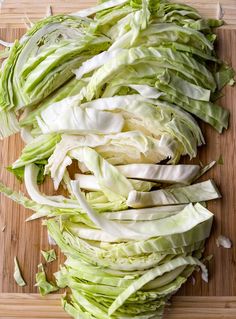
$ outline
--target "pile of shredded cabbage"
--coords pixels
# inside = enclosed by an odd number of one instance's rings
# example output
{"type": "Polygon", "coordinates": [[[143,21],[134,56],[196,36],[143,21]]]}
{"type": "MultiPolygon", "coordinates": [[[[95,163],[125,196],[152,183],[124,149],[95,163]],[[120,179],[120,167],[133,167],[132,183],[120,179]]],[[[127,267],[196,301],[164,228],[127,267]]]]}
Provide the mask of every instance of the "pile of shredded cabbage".
{"type": "Polygon", "coordinates": [[[62,298],[65,310],[74,318],[95,319],[138,319],[161,318],[166,302],[183,284],[196,268],[201,268],[203,280],[207,280],[207,269],[201,260],[205,242],[210,233],[213,215],[206,207],[205,202],[221,197],[213,180],[198,182],[198,178],[215,163],[203,168],[198,165],[177,164],[182,156],[196,157],[198,147],[205,142],[197,120],[201,119],[220,133],[228,127],[228,111],[217,104],[221,89],[227,84],[233,85],[234,71],[217,57],[214,50],[215,35],[211,29],[221,25],[222,21],[202,18],[196,10],[188,6],[161,0],[103,0],[98,6],[69,15],[52,16],[38,22],[19,40],[10,45],[0,56],[4,58],[0,75],[0,138],[19,132],[26,144],[19,158],[8,169],[24,182],[30,199],[0,184],[0,191],[25,207],[32,209],[34,213],[28,220],[43,218],[49,234],[67,258],[64,264],[55,275],[55,282],[48,282],[42,264],[35,279],[41,293],[45,294],[69,286],[69,293],[62,298]],[[47,174],[53,180],[55,191],[62,185],[68,195],[49,196],[40,192],[38,186],[47,174]],[[67,171],[73,162],[77,163],[77,172],[73,176],[67,171]]]}

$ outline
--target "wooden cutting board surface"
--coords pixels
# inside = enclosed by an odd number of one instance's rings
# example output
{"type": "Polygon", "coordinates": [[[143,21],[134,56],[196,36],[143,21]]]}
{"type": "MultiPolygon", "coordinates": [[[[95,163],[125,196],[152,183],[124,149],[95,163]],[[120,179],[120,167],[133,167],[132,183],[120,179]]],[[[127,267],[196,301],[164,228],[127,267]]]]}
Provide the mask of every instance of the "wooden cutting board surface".
{"type": "MultiPolygon", "coordinates": [[[[206,146],[199,148],[198,158],[193,161],[207,163],[222,156],[224,164],[218,165],[205,175],[203,179],[213,178],[220,189],[223,197],[221,200],[213,201],[208,206],[215,216],[212,234],[207,246],[207,253],[215,256],[209,264],[210,278],[208,285],[202,281],[198,273],[194,274],[195,280],[190,279],[186,285],[178,292],[178,296],[174,297],[172,308],[166,310],[166,319],[189,318],[199,319],[222,318],[236,318],[236,179],[236,162],[235,158],[236,128],[236,87],[227,87],[224,91],[225,95],[220,100],[221,105],[230,110],[230,126],[227,131],[220,135],[207,125],[201,125],[206,141],[206,146]],[[217,248],[215,241],[219,234],[223,234],[232,239],[233,247],[229,249],[217,248]]],[[[60,306],[60,296],[56,295],[49,296],[45,299],[36,294],[35,279],[38,264],[43,261],[39,250],[52,248],[48,243],[46,231],[39,220],[28,223],[24,220],[31,215],[31,211],[24,209],[10,200],[1,195],[0,200],[0,318],[68,318],[60,306]],[[16,285],[13,278],[13,261],[14,256],[18,257],[27,286],[21,288],[16,285]]],[[[0,14],[0,38],[6,41],[12,41],[22,35],[25,31],[25,15],[32,21],[42,18],[49,12],[49,6],[54,14],[75,11],[93,5],[96,1],[51,0],[53,1],[7,0],[2,3],[0,14]]],[[[225,60],[236,69],[236,0],[221,1],[221,5],[215,0],[193,0],[189,1],[183,1],[196,7],[205,16],[218,18],[220,11],[227,24],[223,27],[217,30],[218,37],[217,48],[219,56],[225,60]]],[[[23,146],[19,135],[0,141],[0,179],[11,188],[25,192],[24,188],[5,168],[18,158],[23,146]]],[[[58,260],[46,266],[49,279],[63,261],[63,256],[57,248],[53,247],[57,251],[58,260]]],[[[48,184],[41,188],[47,194],[53,194],[53,188],[48,184]]]]}

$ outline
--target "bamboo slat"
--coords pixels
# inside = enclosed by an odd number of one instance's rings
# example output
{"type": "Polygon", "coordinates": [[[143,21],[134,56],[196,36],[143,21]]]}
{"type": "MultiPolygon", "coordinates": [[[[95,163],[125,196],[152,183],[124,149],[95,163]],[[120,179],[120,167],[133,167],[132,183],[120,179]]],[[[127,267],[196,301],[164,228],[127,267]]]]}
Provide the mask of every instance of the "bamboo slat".
{"type": "MultiPolygon", "coordinates": [[[[21,28],[25,26],[26,17],[33,22],[44,17],[48,11],[48,7],[51,6],[53,14],[68,13],[74,12],[94,5],[98,2],[95,0],[79,0],[75,1],[71,0],[44,0],[40,1],[36,0],[3,0],[0,11],[0,27],[11,27],[15,28],[17,27],[21,28]]],[[[194,6],[204,16],[208,17],[215,18],[219,16],[219,6],[221,6],[222,17],[227,25],[236,25],[236,4],[235,0],[207,0],[209,1],[201,0],[176,0],[176,2],[183,2],[194,6]]]]}
{"type": "MultiPolygon", "coordinates": [[[[41,297],[37,294],[11,294],[0,294],[0,319],[12,319],[21,318],[40,319],[44,318],[51,319],[65,319],[69,318],[60,305],[60,299],[58,295],[52,295],[44,297],[41,297]]],[[[164,319],[183,319],[184,317],[194,319],[235,319],[236,307],[236,297],[174,297],[171,307],[166,308],[164,319]]]]}

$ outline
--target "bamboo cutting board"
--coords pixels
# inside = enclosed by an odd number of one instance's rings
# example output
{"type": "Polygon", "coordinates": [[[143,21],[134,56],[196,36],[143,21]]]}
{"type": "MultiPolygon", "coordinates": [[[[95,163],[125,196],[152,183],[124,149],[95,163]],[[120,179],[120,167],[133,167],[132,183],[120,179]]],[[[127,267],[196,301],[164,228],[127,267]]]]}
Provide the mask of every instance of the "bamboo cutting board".
{"type": "MultiPolygon", "coordinates": [[[[178,296],[174,297],[172,306],[166,310],[165,319],[181,319],[185,317],[195,319],[231,318],[236,319],[236,183],[236,161],[234,156],[236,149],[236,111],[234,107],[236,99],[236,88],[227,87],[221,100],[221,105],[229,109],[231,114],[229,130],[220,135],[205,125],[201,125],[207,145],[200,148],[198,158],[193,161],[197,163],[200,159],[204,163],[217,159],[222,155],[224,164],[218,165],[205,175],[204,179],[213,178],[223,194],[222,200],[212,201],[208,207],[215,215],[215,220],[211,238],[208,243],[206,254],[213,254],[214,258],[209,264],[210,279],[208,284],[202,281],[198,273],[194,275],[196,283],[191,280],[178,292],[178,296]],[[217,248],[215,241],[219,234],[224,234],[233,241],[234,246],[230,249],[217,248]]],[[[41,221],[25,222],[26,218],[31,215],[30,211],[24,209],[1,195],[0,200],[0,318],[29,318],[33,319],[42,318],[68,318],[60,306],[60,295],[51,295],[43,298],[36,294],[38,290],[34,286],[37,266],[42,260],[40,250],[47,250],[51,248],[48,243],[46,231],[41,225],[41,221]],[[13,261],[14,256],[18,257],[27,286],[22,288],[18,287],[13,278],[13,261]]],[[[42,18],[51,10],[55,14],[75,11],[95,4],[95,0],[53,0],[49,1],[45,0],[5,0],[1,6],[0,15],[0,38],[6,41],[11,41],[21,36],[25,31],[26,16],[32,21],[42,18]]],[[[220,6],[217,0],[191,0],[178,2],[184,2],[194,5],[204,16],[213,17],[218,17],[222,15],[227,24],[217,30],[218,38],[217,46],[219,55],[236,69],[236,0],[222,0],[220,6]]],[[[15,190],[26,191],[5,168],[19,157],[23,144],[19,136],[13,136],[0,142],[0,180],[15,190]]],[[[58,260],[46,266],[46,270],[50,277],[58,268],[63,261],[63,255],[54,247],[58,255],[58,260]]],[[[46,194],[52,194],[54,190],[48,185],[41,188],[46,194]]]]}

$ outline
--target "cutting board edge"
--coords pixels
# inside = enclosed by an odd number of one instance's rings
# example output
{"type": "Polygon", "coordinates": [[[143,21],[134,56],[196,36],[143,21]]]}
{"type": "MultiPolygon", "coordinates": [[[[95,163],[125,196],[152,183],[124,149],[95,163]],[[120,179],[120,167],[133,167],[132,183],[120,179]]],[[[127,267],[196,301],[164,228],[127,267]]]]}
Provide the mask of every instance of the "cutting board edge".
{"type": "MultiPolygon", "coordinates": [[[[43,297],[38,294],[20,293],[0,293],[0,319],[7,318],[9,319],[18,318],[39,319],[37,318],[64,319],[69,318],[67,314],[64,311],[60,304],[60,299],[61,295],[54,294],[43,297]]],[[[213,296],[209,297],[195,296],[192,297],[188,296],[175,296],[171,301],[171,307],[167,306],[164,318],[167,319],[178,319],[183,318],[183,315],[191,315],[191,319],[228,318],[232,319],[236,317],[236,296],[213,296]]]]}

